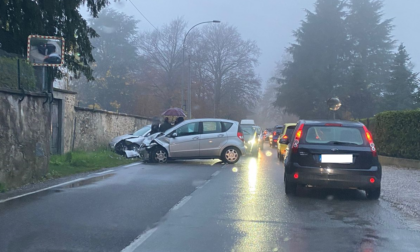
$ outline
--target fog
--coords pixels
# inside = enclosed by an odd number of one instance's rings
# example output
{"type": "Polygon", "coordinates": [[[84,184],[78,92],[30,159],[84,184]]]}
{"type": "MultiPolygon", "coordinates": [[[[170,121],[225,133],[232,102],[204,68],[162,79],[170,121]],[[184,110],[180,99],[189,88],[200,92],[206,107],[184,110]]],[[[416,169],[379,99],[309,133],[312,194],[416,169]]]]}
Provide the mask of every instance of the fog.
{"type": "MultiPolygon", "coordinates": [[[[183,17],[190,26],[203,21],[214,20],[220,20],[236,27],[245,39],[255,40],[262,51],[256,71],[264,84],[273,74],[277,62],[281,61],[285,48],[294,41],[293,30],[297,29],[305,15],[304,9],[312,10],[316,0],[266,0],[262,1],[216,0],[178,0],[174,1],[162,0],[151,0],[147,1],[131,0],[137,7],[154,26],[158,27],[168,23],[178,17],[183,17]]],[[[393,31],[394,39],[398,42],[404,43],[415,67],[415,71],[420,71],[420,36],[417,31],[420,23],[420,16],[417,12],[420,8],[420,0],[384,0],[384,18],[394,18],[393,23],[395,27],[393,31]]],[[[129,1],[123,0],[118,2],[112,2],[111,7],[126,14],[131,15],[140,20],[139,31],[154,30],[153,26],[147,22],[129,1]]],[[[85,12],[84,16],[89,17],[85,12]]]]}

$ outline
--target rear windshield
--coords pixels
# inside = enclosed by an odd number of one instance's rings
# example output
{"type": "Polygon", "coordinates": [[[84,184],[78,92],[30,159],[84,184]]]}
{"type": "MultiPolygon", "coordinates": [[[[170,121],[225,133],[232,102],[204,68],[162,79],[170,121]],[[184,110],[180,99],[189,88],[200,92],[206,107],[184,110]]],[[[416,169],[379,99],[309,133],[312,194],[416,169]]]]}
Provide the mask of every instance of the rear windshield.
{"type": "Polygon", "coordinates": [[[240,126],[242,130],[243,135],[244,134],[251,135],[255,133],[255,129],[254,129],[253,125],[242,125],[240,126]]]}
{"type": "Polygon", "coordinates": [[[286,133],[287,137],[290,138],[291,138],[295,128],[295,126],[289,126],[288,128],[287,126],[286,133]]]}
{"type": "Polygon", "coordinates": [[[361,129],[357,128],[347,127],[320,126],[319,126],[308,126],[305,136],[305,142],[313,144],[346,144],[363,145],[364,141],[362,135],[361,129]]]}

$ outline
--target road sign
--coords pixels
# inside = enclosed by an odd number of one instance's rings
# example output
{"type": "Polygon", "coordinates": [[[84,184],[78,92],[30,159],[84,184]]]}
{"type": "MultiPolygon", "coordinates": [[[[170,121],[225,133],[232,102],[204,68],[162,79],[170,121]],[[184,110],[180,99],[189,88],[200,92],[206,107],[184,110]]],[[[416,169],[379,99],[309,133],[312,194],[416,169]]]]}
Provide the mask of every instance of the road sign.
{"type": "Polygon", "coordinates": [[[55,66],[53,67],[61,66],[64,62],[64,51],[65,45],[64,38],[60,37],[49,36],[33,35],[28,35],[27,54],[27,59],[32,65],[37,66],[55,66]]]}

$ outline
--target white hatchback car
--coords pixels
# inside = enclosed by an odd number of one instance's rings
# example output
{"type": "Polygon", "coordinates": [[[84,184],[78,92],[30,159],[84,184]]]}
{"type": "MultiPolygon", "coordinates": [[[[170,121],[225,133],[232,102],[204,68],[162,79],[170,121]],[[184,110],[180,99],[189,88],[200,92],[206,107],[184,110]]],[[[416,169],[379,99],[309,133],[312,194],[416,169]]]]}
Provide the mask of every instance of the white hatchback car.
{"type": "Polygon", "coordinates": [[[224,119],[194,119],[192,120],[187,120],[162,133],[157,133],[145,139],[139,151],[140,157],[151,162],[165,162],[169,159],[220,159],[227,163],[236,163],[239,159],[241,155],[245,153],[244,138],[243,134],[240,129],[238,122],[224,119]]]}

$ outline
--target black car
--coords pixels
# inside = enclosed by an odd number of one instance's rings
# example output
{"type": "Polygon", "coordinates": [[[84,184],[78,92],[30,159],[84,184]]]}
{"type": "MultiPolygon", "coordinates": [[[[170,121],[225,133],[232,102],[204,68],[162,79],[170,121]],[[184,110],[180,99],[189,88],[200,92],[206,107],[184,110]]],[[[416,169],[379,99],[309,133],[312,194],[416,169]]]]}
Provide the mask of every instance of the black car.
{"type": "Polygon", "coordinates": [[[285,190],[286,194],[295,194],[298,185],[307,185],[334,188],[354,188],[366,191],[367,198],[372,199],[378,199],[381,191],[381,186],[382,168],[379,162],[375,146],[371,134],[363,124],[358,122],[340,121],[314,121],[300,120],[297,125],[288,143],[285,161],[285,171],[284,176],[285,190]]]}
{"type": "Polygon", "coordinates": [[[270,136],[269,143],[271,147],[276,148],[277,148],[277,144],[279,135],[281,135],[283,131],[283,125],[277,125],[273,127],[273,130],[270,136]]]}
{"type": "Polygon", "coordinates": [[[61,58],[58,54],[54,53],[49,55],[44,58],[44,63],[55,64],[60,64],[61,62],[61,58]]]}

